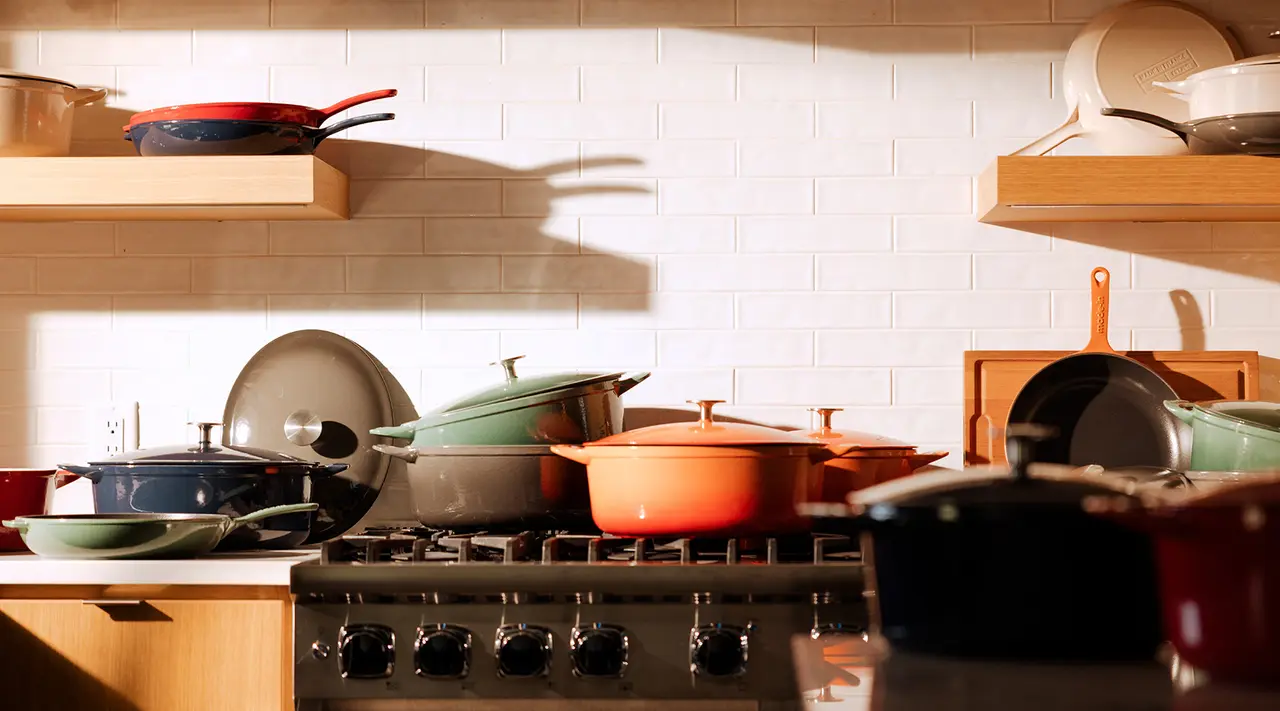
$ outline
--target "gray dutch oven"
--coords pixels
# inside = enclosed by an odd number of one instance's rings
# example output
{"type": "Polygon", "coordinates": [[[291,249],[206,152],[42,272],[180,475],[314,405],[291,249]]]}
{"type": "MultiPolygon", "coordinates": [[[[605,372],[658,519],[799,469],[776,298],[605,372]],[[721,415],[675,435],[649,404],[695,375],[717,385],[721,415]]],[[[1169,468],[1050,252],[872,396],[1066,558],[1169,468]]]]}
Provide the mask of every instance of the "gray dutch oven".
{"type": "Polygon", "coordinates": [[[513,364],[523,355],[498,361],[505,373],[505,382],[479,391],[424,415],[418,420],[401,425],[371,429],[373,435],[412,441],[412,447],[419,449],[442,446],[579,444],[608,436],[622,430],[623,408],[620,396],[650,376],[648,372],[596,374],[561,373],[518,378],[513,364]]]}

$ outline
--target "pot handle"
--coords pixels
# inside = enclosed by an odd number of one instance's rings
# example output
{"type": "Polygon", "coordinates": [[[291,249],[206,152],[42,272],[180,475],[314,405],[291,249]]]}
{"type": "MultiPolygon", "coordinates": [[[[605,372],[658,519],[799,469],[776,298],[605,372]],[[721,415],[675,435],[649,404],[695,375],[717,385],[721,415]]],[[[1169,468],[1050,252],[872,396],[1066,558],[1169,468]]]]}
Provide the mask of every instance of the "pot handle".
{"type": "Polygon", "coordinates": [[[811,462],[816,464],[843,457],[848,455],[859,449],[858,445],[852,444],[846,444],[833,443],[829,444],[815,444],[809,451],[809,457],[811,462]]]}
{"type": "Polygon", "coordinates": [[[559,444],[550,446],[550,451],[555,454],[581,464],[586,465],[590,464],[591,456],[585,447],[578,445],[571,445],[559,444]]]}
{"type": "Polygon", "coordinates": [[[395,113],[383,113],[361,116],[343,120],[321,129],[308,129],[312,136],[314,144],[318,144],[325,139],[337,133],[353,127],[369,123],[393,120],[395,117],[395,113]]]}
{"type": "Polygon", "coordinates": [[[638,371],[624,374],[618,381],[615,390],[619,397],[649,377],[652,373],[645,371],[638,371]]]}
{"type": "Polygon", "coordinates": [[[325,120],[340,112],[357,105],[380,99],[393,97],[398,94],[398,90],[394,89],[384,89],[361,94],[347,98],[319,111],[325,120]]]}
{"type": "Polygon", "coordinates": [[[393,426],[378,427],[370,430],[370,434],[396,439],[413,439],[415,435],[414,422],[393,426]]]}
{"type": "Polygon", "coordinates": [[[277,506],[265,508],[231,520],[226,534],[245,524],[267,518],[287,514],[316,511],[320,504],[312,502],[277,506]]]}
{"type": "Polygon", "coordinates": [[[63,96],[67,103],[75,106],[79,106],[101,100],[107,95],[106,89],[75,88],[64,93],[63,96]]]}
{"type": "Polygon", "coordinates": [[[97,468],[87,466],[63,464],[59,464],[56,468],[67,474],[88,479],[95,484],[102,479],[102,470],[97,468]]]}
{"type": "Polygon", "coordinates": [[[399,447],[390,445],[376,444],[372,446],[375,451],[400,459],[409,463],[415,463],[419,455],[418,450],[412,447],[399,447]]]}
{"type": "Polygon", "coordinates": [[[1163,402],[1164,408],[1184,423],[1191,424],[1194,413],[1194,405],[1190,401],[1184,400],[1168,400],[1163,402]]]}
{"type": "Polygon", "coordinates": [[[335,463],[317,466],[311,473],[312,478],[327,478],[338,474],[348,469],[350,465],[346,463],[335,463]]]}
{"type": "Polygon", "coordinates": [[[912,454],[907,457],[909,469],[913,471],[939,460],[949,455],[948,451],[936,451],[934,452],[919,452],[912,454]]]}
{"type": "Polygon", "coordinates": [[[1077,107],[1062,125],[1028,145],[1021,148],[1011,153],[1012,156],[1041,156],[1065,142],[1084,133],[1083,127],[1079,120],[1079,111],[1077,107]]]}
{"type": "Polygon", "coordinates": [[[1186,91],[1188,83],[1185,79],[1178,81],[1153,81],[1152,85],[1164,90],[1174,97],[1185,101],[1189,101],[1189,95],[1186,91]]]}
{"type": "Polygon", "coordinates": [[[1188,135],[1187,125],[1171,121],[1162,117],[1145,112],[1128,109],[1107,107],[1100,110],[1100,115],[1125,118],[1153,125],[1173,133],[1186,142],[1188,135]]]}
{"type": "Polygon", "coordinates": [[[0,522],[0,526],[20,531],[25,531],[29,526],[28,522],[16,520],[5,520],[0,522]]]}

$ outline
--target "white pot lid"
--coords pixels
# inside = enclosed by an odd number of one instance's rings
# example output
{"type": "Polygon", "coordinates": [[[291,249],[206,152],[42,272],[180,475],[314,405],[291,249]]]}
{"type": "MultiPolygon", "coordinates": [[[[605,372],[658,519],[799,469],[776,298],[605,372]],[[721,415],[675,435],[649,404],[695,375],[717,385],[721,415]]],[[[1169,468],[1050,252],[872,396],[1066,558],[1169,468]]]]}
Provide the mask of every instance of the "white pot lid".
{"type": "Polygon", "coordinates": [[[1183,82],[1190,84],[1206,79],[1229,75],[1260,72],[1280,72],[1280,53],[1275,53],[1246,58],[1236,62],[1203,70],[1187,77],[1183,82]]]}
{"type": "Polygon", "coordinates": [[[6,69],[0,69],[0,79],[10,79],[24,81],[32,81],[57,84],[71,88],[77,88],[75,84],[64,80],[33,75],[6,69]]]}

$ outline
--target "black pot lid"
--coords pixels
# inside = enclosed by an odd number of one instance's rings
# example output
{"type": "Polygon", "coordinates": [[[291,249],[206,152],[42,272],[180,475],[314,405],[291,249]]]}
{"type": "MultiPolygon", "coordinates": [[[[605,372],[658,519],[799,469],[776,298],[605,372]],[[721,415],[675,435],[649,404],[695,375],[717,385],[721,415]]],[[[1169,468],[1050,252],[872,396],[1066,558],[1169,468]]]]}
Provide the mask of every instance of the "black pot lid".
{"type": "Polygon", "coordinates": [[[198,428],[199,442],[192,444],[142,449],[124,453],[104,460],[88,462],[90,466],[167,465],[187,467],[200,464],[223,465],[240,465],[256,467],[281,466],[315,466],[315,460],[306,460],[277,451],[267,449],[214,444],[211,440],[211,430],[220,423],[192,423],[198,428]]]}
{"type": "Polygon", "coordinates": [[[225,428],[223,441],[235,447],[248,446],[275,450],[329,464],[346,463],[349,469],[337,475],[312,481],[311,501],[320,505],[306,543],[313,543],[335,538],[353,527],[372,507],[385,481],[390,459],[371,447],[380,440],[368,431],[393,420],[392,394],[382,366],[373,356],[357,344],[337,334],[320,330],[302,330],[281,336],[260,349],[243,368],[229,394],[224,414],[225,428]]]}

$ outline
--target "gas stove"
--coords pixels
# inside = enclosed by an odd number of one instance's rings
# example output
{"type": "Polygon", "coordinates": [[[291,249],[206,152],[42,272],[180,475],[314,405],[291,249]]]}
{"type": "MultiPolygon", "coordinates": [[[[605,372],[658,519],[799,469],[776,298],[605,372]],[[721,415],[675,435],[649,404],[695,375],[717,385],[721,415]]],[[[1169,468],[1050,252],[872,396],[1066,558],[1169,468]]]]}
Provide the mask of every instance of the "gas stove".
{"type": "Polygon", "coordinates": [[[833,535],[740,539],[648,539],[554,532],[443,531],[426,529],[372,529],[326,543],[319,560],[292,568],[290,589],[294,596],[295,696],[300,708],[325,708],[330,701],[349,709],[353,700],[428,699],[584,700],[588,699],[754,701],[758,708],[794,709],[801,705],[790,649],[793,636],[864,635],[867,618],[863,597],[863,571],[856,541],[833,535]]]}

